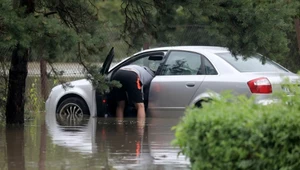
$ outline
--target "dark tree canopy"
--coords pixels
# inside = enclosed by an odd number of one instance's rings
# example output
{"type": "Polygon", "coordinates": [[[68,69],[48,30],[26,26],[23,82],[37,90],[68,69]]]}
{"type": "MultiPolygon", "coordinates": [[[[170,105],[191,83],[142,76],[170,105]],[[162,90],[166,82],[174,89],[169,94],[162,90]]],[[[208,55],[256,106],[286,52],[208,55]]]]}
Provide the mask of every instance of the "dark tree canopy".
{"type": "Polygon", "coordinates": [[[166,1],[152,0],[144,1],[132,0],[123,1],[123,12],[126,17],[125,27],[129,35],[141,35],[146,34],[151,35],[158,41],[162,41],[166,44],[175,45],[182,45],[215,45],[228,47],[234,54],[239,54],[250,55],[258,52],[274,59],[286,54],[289,50],[288,46],[290,42],[287,34],[294,32],[293,21],[297,13],[299,5],[298,1],[277,0],[275,1],[263,0],[259,1],[253,0],[202,0],[198,1],[194,0],[166,0],[166,1]],[[193,28],[193,33],[190,39],[180,40],[176,39],[180,28],[176,27],[179,25],[186,25],[185,31],[193,26],[200,29],[193,28]]]}

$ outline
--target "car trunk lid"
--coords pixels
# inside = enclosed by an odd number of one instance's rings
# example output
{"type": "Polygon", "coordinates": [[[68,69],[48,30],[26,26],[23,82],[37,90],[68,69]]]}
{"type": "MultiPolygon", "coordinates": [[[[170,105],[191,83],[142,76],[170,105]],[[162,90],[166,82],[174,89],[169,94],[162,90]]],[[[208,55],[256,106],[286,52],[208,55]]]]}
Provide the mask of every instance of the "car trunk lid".
{"type": "Polygon", "coordinates": [[[268,73],[243,73],[247,78],[250,82],[251,81],[258,78],[264,78],[268,79],[271,84],[272,88],[272,92],[279,91],[281,90],[288,91],[288,89],[286,87],[288,83],[295,84],[300,84],[300,79],[299,75],[289,72],[272,72],[268,73]]]}

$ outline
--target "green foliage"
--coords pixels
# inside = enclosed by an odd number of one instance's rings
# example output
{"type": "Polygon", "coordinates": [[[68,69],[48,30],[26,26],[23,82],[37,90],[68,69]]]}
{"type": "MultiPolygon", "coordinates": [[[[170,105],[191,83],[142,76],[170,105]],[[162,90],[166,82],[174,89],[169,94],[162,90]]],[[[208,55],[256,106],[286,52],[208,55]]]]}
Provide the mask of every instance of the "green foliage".
{"type": "Polygon", "coordinates": [[[106,42],[104,34],[102,30],[104,26],[103,22],[98,19],[98,10],[97,6],[98,1],[87,1],[81,0],[77,1],[73,0],[60,1],[52,0],[48,1],[40,0],[36,0],[35,12],[26,16],[22,15],[23,11],[23,8],[13,8],[11,0],[0,0],[0,48],[15,48],[17,43],[26,48],[30,48],[31,50],[30,60],[39,60],[40,58],[44,58],[49,62],[62,61],[65,57],[69,58],[69,61],[78,61],[78,57],[79,53],[85,60],[96,59],[100,61],[104,59],[105,55],[102,55],[103,48],[106,48],[106,42]]]}
{"type": "Polygon", "coordinates": [[[288,69],[296,73],[300,70],[300,69],[299,65],[300,67],[299,53],[300,55],[297,41],[296,32],[294,31],[290,33],[289,32],[288,36],[291,42],[289,45],[289,49],[290,49],[288,53],[285,57],[282,57],[278,59],[275,59],[276,61],[277,62],[284,66],[288,69]]]}
{"type": "Polygon", "coordinates": [[[6,0],[1,0],[0,3],[0,14],[1,12],[0,21],[0,47],[3,49],[7,49],[11,47],[12,46],[16,45],[17,41],[18,40],[13,38],[15,37],[19,37],[21,36],[18,32],[22,30],[23,30],[23,24],[21,25],[18,24],[19,20],[16,14],[16,12],[11,12],[13,11],[12,9],[11,2],[6,0]]]}
{"type": "Polygon", "coordinates": [[[124,24],[124,20],[121,12],[121,8],[122,0],[111,0],[107,1],[102,1],[97,3],[96,5],[99,10],[98,9],[99,14],[98,15],[99,19],[107,25],[111,25],[113,26],[117,24],[117,25],[121,25],[124,24]]]}
{"type": "Polygon", "coordinates": [[[37,85],[38,84],[38,80],[39,79],[35,78],[31,85],[31,86],[28,90],[27,100],[26,105],[26,109],[28,113],[39,113],[43,110],[44,102],[45,101],[41,100],[42,98],[39,92],[39,89],[37,85]]]}
{"type": "Polygon", "coordinates": [[[123,4],[123,11],[126,18],[125,27],[127,31],[128,35],[136,35],[131,37],[132,43],[139,42],[135,39],[148,39],[145,34],[153,36],[147,41],[155,41],[158,45],[212,45],[228,47],[234,54],[240,54],[247,56],[259,53],[272,59],[279,61],[284,61],[288,53],[291,40],[289,36],[295,30],[293,20],[299,12],[299,1],[292,1],[282,0],[272,1],[264,0],[260,1],[254,0],[216,0],[206,1],[188,0],[142,1],[130,0],[123,4]]]}
{"type": "Polygon", "coordinates": [[[299,4],[295,1],[289,2],[285,0],[271,1],[260,1],[246,0],[244,1],[232,0],[230,1],[218,1],[214,3],[206,1],[201,1],[198,5],[203,8],[201,16],[207,19],[205,28],[210,36],[214,37],[218,44],[228,47],[233,53],[238,54],[250,55],[257,52],[272,58],[280,57],[280,55],[285,54],[288,50],[288,45],[289,41],[286,35],[293,29],[292,25],[293,17],[297,14],[296,10],[299,4]]]}
{"type": "Polygon", "coordinates": [[[110,81],[104,76],[99,73],[99,67],[95,65],[89,64],[85,66],[87,71],[87,75],[86,76],[88,80],[90,80],[93,85],[93,86],[97,91],[98,93],[103,94],[107,93],[114,87],[121,87],[121,84],[117,81],[110,81]]]}
{"type": "Polygon", "coordinates": [[[189,108],[180,123],[174,128],[176,139],[173,141],[175,145],[179,146],[183,154],[190,158],[192,169],[265,169],[300,169],[299,153],[300,143],[300,132],[299,128],[300,120],[300,88],[296,85],[289,85],[288,87],[293,95],[289,96],[285,93],[276,94],[281,102],[268,105],[262,105],[254,104],[254,98],[248,98],[244,96],[232,96],[230,93],[224,94],[222,98],[209,103],[204,103],[203,108],[189,108]]]}

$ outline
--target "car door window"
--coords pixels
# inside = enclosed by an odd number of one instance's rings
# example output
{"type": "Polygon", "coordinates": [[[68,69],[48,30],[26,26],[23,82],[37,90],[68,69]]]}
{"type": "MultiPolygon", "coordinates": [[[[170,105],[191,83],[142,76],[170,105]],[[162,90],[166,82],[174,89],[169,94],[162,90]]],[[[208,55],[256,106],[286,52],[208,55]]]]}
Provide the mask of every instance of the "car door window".
{"type": "Polygon", "coordinates": [[[207,58],[203,57],[204,59],[204,69],[205,75],[217,75],[218,74],[216,70],[211,63],[207,58]]]}
{"type": "Polygon", "coordinates": [[[182,51],[171,51],[166,61],[162,68],[161,75],[197,75],[199,71],[201,64],[201,56],[200,54],[182,51]]]}
{"type": "Polygon", "coordinates": [[[160,53],[154,53],[156,54],[151,53],[147,54],[143,54],[142,56],[137,58],[137,59],[130,63],[128,64],[130,65],[134,65],[145,66],[149,68],[153,71],[155,72],[159,69],[158,68],[162,62],[164,60],[156,60],[150,59],[150,57],[155,55],[156,56],[162,56],[163,58],[164,54],[163,52],[160,53]]]}

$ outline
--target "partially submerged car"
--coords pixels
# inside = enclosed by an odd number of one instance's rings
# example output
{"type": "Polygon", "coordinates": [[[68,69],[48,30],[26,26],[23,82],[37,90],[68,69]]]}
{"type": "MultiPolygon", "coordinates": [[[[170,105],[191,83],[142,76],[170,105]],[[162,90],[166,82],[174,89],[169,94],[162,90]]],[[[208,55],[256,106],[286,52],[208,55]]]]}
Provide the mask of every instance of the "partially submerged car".
{"type": "MultiPolygon", "coordinates": [[[[274,100],[273,93],[285,89],[281,84],[284,78],[292,80],[299,80],[298,75],[293,73],[276,63],[268,59],[262,62],[262,56],[258,55],[246,57],[238,55],[234,57],[227,48],[210,46],[174,46],[155,48],[141,51],[125,59],[112,67],[110,67],[114,56],[113,49],[111,50],[102,67],[100,74],[105,74],[109,80],[115,72],[123,66],[133,64],[149,67],[155,74],[155,76],[149,85],[145,85],[145,103],[148,108],[148,116],[161,117],[178,116],[171,113],[183,113],[186,107],[192,105],[201,106],[201,103],[210,99],[212,91],[216,96],[226,90],[230,90],[239,95],[255,96],[255,103],[268,104],[274,100]],[[164,115],[160,115],[161,112],[170,114],[164,115]]],[[[53,88],[46,103],[47,112],[75,116],[86,114],[93,116],[114,116],[114,103],[108,95],[100,95],[93,87],[90,81],[84,79],[70,82],[70,86],[64,89],[61,84],[53,88]]]]}

